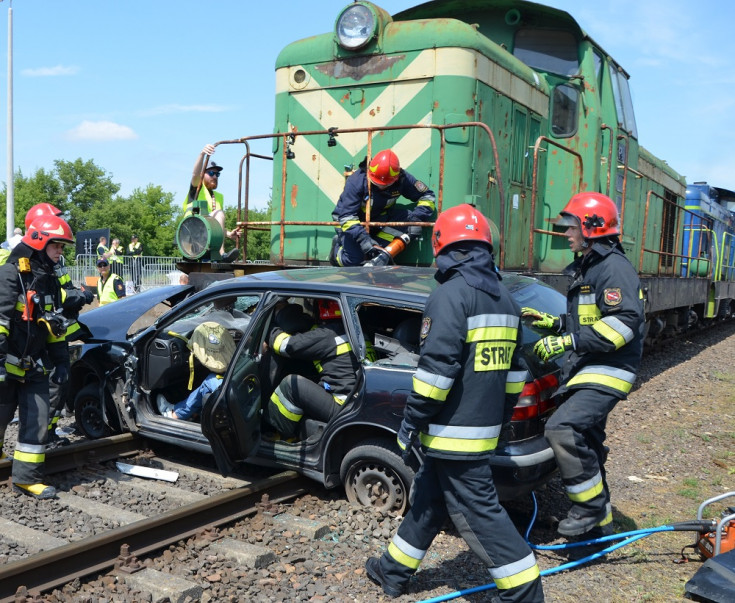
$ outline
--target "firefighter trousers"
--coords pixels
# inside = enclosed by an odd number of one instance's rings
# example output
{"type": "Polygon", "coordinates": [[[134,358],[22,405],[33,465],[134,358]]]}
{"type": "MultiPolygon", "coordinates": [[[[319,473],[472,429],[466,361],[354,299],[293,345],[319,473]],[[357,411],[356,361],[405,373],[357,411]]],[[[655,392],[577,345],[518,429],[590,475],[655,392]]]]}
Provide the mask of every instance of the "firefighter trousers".
{"type": "Polygon", "coordinates": [[[13,457],[12,482],[18,484],[37,484],[43,482],[46,444],[48,435],[49,413],[49,378],[41,368],[36,367],[26,373],[23,381],[12,378],[7,379],[0,387],[0,442],[4,441],[6,429],[12,420],[17,408],[19,417],[19,427],[17,441],[13,457]]]}
{"type": "Polygon", "coordinates": [[[474,461],[441,459],[428,456],[415,479],[413,490],[414,498],[412,505],[380,562],[383,574],[393,586],[405,591],[410,576],[416,572],[430,545],[449,517],[470,548],[487,567],[498,589],[499,600],[505,602],[534,602],[543,601],[542,585],[536,560],[529,546],[517,531],[505,510],[499,503],[488,459],[474,461]]]}
{"type": "Polygon", "coordinates": [[[271,397],[264,410],[263,417],[266,422],[279,432],[282,437],[289,438],[295,435],[301,419],[305,416],[324,422],[328,421],[342,409],[333,395],[322,386],[301,375],[292,374],[285,377],[280,383],[271,397]]]}
{"type": "Polygon", "coordinates": [[[607,417],[620,399],[612,394],[591,389],[577,389],[572,391],[547,422],[545,429],[545,436],[553,449],[567,495],[583,515],[599,515],[609,502],[609,494],[605,478],[604,464],[607,456],[607,449],[604,445],[607,417]]]}

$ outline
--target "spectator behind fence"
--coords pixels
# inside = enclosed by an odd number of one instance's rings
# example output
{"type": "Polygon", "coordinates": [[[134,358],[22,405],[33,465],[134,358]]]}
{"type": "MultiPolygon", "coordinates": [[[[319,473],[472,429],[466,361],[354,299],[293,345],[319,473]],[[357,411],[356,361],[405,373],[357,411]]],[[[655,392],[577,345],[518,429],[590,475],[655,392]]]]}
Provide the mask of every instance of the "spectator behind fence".
{"type": "Polygon", "coordinates": [[[97,260],[97,266],[100,276],[98,281],[97,292],[100,306],[116,301],[126,295],[124,283],[120,276],[111,272],[109,260],[104,259],[97,260]]]}
{"type": "Polygon", "coordinates": [[[130,258],[131,265],[131,279],[133,282],[134,290],[136,293],[140,292],[141,282],[141,257],[143,253],[143,249],[142,244],[139,242],[137,234],[133,234],[127,249],[127,254],[130,258]]]}

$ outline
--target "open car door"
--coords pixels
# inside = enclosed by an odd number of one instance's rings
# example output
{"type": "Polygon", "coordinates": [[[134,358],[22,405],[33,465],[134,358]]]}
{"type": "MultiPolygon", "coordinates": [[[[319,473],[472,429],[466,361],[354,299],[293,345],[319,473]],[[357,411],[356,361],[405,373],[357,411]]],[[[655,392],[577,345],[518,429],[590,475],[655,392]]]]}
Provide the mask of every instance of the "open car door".
{"type": "Polygon", "coordinates": [[[256,450],[260,442],[261,401],[262,389],[260,372],[261,344],[265,327],[269,319],[271,312],[270,307],[258,313],[251,322],[252,327],[236,353],[225,377],[225,381],[222,387],[205,401],[202,409],[201,426],[202,432],[209,441],[219,470],[225,476],[232,474],[238,462],[243,461],[256,450]]]}

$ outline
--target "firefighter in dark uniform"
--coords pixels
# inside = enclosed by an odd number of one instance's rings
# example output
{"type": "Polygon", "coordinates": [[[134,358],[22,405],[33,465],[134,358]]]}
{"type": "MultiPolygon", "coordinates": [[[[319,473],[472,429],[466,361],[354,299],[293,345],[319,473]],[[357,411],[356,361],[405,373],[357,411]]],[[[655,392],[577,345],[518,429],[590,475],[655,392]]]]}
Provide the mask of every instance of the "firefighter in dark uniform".
{"type": "Polygon", "coordinates": [[[17,409],[19,413],[19,431],[13,459],[12,480],[14,488],[40,499],[54,498],[56,489],[43,483],[45,455],[49,418],[49,374],[53,371],[52,379],[59,385],[69,380],[69,354],[65,338],[67,321],[62,315],[62,291],[54,269],[62,253],[64,244],[73,244],[73,235],[67,223],[57,216],[44,216],[34,220],[20,244],[14,249],[6,264],[0,268],[0,443],[4,440],[5,432],[17,409]]]}
{"type": "Polygon", "coordinates": [[[366,220],[366,204],[370,200],[370,221],[381,222],[423,222],[432,220],[435,212],[435,194],[426,185],[401,168],[396,154],[390,150],[384,150],[374,156],[368,166],[365,160],[356,172],[348,177],[332,216],[340,225],[330,253],[330,262],[336,266],[359,266],[374,258],[371,265],[385,265],[392,259],[379,251],[398,238],[403,240],[405,246],[412,238],[420,236],[421,227],[373,227],[369,233],[360,222],[366,220]],[[417,203],[412,211],[396,207],[396,201],[402,196],[417,203]]]}
{"type": "Polygon", "coordinates": [[[326,422],[339,412],[355,387],[359,365],[345,331],[338,302],[331,300],[316,300],[320,324],[309,329],[308,322],[295,316],[287,316],[301,311],[299,306],[290,304],[279,310],[276,317],[277,326],[270,335],[270,346],[277,355],[291,359],[312,362],[317,376],[316,382],[300,374],[291,374],[282,379],[276,388],[264,410],[264,419],[286,440],[296,434],[300,421],[304,416],[326,422]],[[282,328],[287,327],[291,333],[282,328]],[[293,332],[308,329],[303,332],[293,332]]]}
{"type": "MultiPolygon", "coordinates": [[[[67,319],[66,338],[67,343],[83,338],[86,329],[78,322],[78,316],[83,306],[92,302],[94,298],[93,294],[89,291],[75,287],[66,268],[63,254],[53,269],[61,287],[63,316],[67,319]]],[[[62,407],[61,402],[66,396],[66,391],[68,384],[56,384],[52,378],[50,382],[50,403],[48,444],[64,444],[69,442],[66,438],[60,438],[56,433],[56,428],[61,415],[62,407]]],[[[62,216],[63,211],[48,203],[39,203],[30,208],[25,217],[26,231],[35,218],[47,216],[62,216]]]]}
{"type": "Polygon", "coordinates": [[[565,234],[577,259],[564,270],[572,279],[567,295],[566,316],[554,317],[529,308],[523,308],[523,316],[533,318],[533,326],[550,329],[558,334],[539,339],[533,351],[545,362],[565,353],[558,393],[563,402],[545,425],[545,435],[554,451],[564,486],[572,505],[567,517],[559,523],[558,532],[565,536],[577,536],[593,530],[601,534],[612,533],[612,510],[604,469],[607,452],[604,442],[607,417],[619,400],[626,398],[634,383],[642,354],[645,321],[643,297],[637,272],[625,256],[619,241],[619,221],[617,208],[612,200],[600,193],[584,192],[572,197],[554,223],[567,228],[565,234]]]}
{"type": "Polygon", "coordinates": [[[436,220],[431,240],[438,270],[435,277],[441,285],[432,292],[426,304],[420,336],[420,357],[397,440],[407,463],[411,457],[414,440],[418,438],[426,457],[414,481],[412,506],[382,557],[367,560],[367,575],[381,586],[386,594],[395,597],[405,592],[410,577],[416,572],[429,547],[449,517],[472,550],[486,564],[498,590],[500,601],[534,602],[543,600],[540,572],[533,553],[499,503],[489,462],[504,428],[509,424],[513,408],[529,374],[520,355],[521,337],[520,310],[494,268],[491,228],[485,217],[472,206],[464,204],[443,211],[436,220]]]}

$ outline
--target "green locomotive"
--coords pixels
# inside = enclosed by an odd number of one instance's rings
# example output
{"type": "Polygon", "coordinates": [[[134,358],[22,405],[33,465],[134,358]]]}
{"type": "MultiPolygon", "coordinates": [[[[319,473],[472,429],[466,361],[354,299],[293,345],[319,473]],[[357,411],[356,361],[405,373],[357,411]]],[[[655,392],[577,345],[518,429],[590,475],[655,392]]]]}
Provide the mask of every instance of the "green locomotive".
{"type": "MultiPolygon", "coordinates": [[[[362,160],[390,147],[400,158],[402,167],[421,178],[437,193],[437,212],[463,202],[473,203],[499,227],[501,245],[497,264],[504,270],[533,274],[565,291],[567,281],[560,271],[570,261],[566,239],[549,224],[574,193],[587,190],[599,191],[614,199],[620,211],[623,248],[642,276],[652,339],[666,328],[678,330],[697,320],[732,314],[735,284],[722,277],[732,274],[733,233],[722,237],[709,219],[695,220],[685,204],[686,180],[639,144],[627,72],[564,11],[521,0],[433,0],[392,16],[372,2],[360,1],[348,5],[337,15],[334,31],[295,42],[284,48],[276,60],[276,120],[274,134],[247,137],[222,143],[245,143],[247,150],[241,166],[242,196],[247,211],[251,143],[268,138],[272,143],[272,221],[242,223],[242,229],[271,228],[271,266],[326,265],[336,224],[330,218],[347,177],[362,160]]],[[[395,259],[400,264],[428,265],[433,261],[429,237],[431,223],[424,223],[424,236],[395,259]]],[[[239,263],[236,270],[251,271],[254,265],[239,263]]]]}

